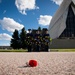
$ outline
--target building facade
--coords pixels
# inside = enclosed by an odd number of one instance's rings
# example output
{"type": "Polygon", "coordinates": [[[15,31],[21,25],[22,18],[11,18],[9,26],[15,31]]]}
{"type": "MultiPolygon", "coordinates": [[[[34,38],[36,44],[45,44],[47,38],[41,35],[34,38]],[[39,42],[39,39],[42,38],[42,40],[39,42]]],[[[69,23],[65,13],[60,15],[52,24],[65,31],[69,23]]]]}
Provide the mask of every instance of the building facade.
{"type": "Polygon", "coordinates": [[[75,9],[75,6],[73,2],[71,2],[71,4],[69,6],[68,12],[66,20],[66,28],[59,37],[60,38],[65,38],[63,37],[70,38],[75,38],[75,15],[73,11],[73,7],[72,9],[73,6],[75,9]]]}
{"type": "Polygon", "coordinates": [[[65,38],[63,37],[68,38],[75,38],[75,0],[63,0],[62,4],[60,6],[54,15],[49,26],[49,32],[50,36],[52,39],[59,38],[65,38]]]}

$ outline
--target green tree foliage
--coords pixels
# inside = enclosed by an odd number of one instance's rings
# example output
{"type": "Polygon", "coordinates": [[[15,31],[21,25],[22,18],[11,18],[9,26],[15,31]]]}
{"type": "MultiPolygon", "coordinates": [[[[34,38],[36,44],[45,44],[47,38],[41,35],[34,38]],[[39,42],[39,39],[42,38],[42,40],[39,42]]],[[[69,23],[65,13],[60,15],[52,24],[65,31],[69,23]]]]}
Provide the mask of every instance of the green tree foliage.
{"type": "Polygon", "coordinates": [[[21,31],[20,36],[20,44],[21,48],[25,49],[26,47],[26,32],[24,27],[21,31]]]}
{"type": "Polygon", "coordinates": [[[15,30],[13,33],[11,41],[11,47],[14,49],[19,49],[20,47],[20,43],[18,30],[15,30]]]}
{"type": "Polygon", "coordinates": [[[40,27],[38,27],[37,31],[36,29],[30,30],[32,29],[28,29],[29,33],[26,33],[25,28],[23,28],[19,34],[18,30],[15,30],[13,33],[11,41],[11,47],[14,49],[20,49],[20,48],[24,49],[28,48],[28,51],[32,51],[30,50],[34,51],[39,51],[37,49],[39,48],[40,49],[39,52],[40,50],[43,51],[47,50],[48,52],[48,45],[50,41],[50,39],[47,28],[40,29],[42,28],[40,27]],[[31,48],[32,49],[30,49],[30,48],[31,48]]]}
{"type": "Polygon", "coordinates": [[[38,30],[41,31],[41,27],[38,27],[38,30]]]}

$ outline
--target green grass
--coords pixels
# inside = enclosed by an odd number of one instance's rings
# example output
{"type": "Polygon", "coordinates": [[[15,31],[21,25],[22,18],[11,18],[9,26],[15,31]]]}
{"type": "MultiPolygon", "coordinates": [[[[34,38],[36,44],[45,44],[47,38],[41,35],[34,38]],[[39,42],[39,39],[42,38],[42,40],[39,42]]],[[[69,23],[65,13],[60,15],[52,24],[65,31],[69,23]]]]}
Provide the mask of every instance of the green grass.
{"type": "Polygon", "coordinates": [[[75,52],[75,49],[51,49],[51,52],[75,52]]]}
{"type": "MultiPolygon", "coordinates": [[[[51,49],[50,52],[75,52],[75,49],[51,49]]],[[[0,52],[27,52],[27,49],[23,50],[25,49],[17,49],[13,50],[15,49],[10,50],[0,49],[0,52]]]]}
{"type": "Polygon", "coordinates": [[[15,49],[9,50],[0,49],[0,52],[27,52],[27,50],[19,49],[17,49],[13,50],[15,49]]]}

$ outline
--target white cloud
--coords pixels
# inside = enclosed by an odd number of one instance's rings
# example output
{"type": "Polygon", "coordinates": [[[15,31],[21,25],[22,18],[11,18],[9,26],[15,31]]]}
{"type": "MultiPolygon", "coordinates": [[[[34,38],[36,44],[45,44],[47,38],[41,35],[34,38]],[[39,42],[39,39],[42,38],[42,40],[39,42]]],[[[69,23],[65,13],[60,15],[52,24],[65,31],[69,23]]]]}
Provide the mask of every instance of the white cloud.
{"type": "Polygon", "coordinates": [[[4,17],[3,20],[0,20],[0,25],[2,25],[2,28],[10,32],[14,32],[15,29],[20,30],[25,26],[15,21],[13,20],[15,19],[9,18],[4,17]]]}
{"type": "Polygon", "coordinates": [[[0,35],[0,40],[11,40],[12,37],[9,35],[5,33],[1,34],[0,35]]]}
{"type": "Polygon", "coordinates": [[[15,3],[15,4],[18,9],[20,13],[26,15],[27,14],[26,11],[29,10],[38,9],[40,8],[35,5],[35,0],[16,0],[15,3]]]}
{"type": "Polygon", "coordinates": [[[52,16],[48,15],[40,15],[40,19],[39,17],[38,22],[39,24],[44,26],[49,25],[50,22],[52,18],[52,16]]]}
{"type": "Polygon", "coordinates": [[[51,0],[54,2],[58,5],[60,5],[61,4],[63,0],[51,0]]]}

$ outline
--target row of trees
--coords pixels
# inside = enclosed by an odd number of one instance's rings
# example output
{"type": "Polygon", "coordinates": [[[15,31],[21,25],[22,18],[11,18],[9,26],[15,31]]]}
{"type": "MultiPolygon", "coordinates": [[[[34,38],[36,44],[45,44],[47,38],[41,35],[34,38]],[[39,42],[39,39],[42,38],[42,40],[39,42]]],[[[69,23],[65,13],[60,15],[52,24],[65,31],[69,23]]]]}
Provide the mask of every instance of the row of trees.
{"type": "Polygon", "coordinates": [[[26,32],[24,27],[19,34],[18,30],[15,30],[13,33],[10,45],[11,45],[11,47],[15,48],[13,49],[18,49],[22,48],[25,49],[26,47],[26,40],[25,42],[26,38],[26,32]]]}
{"type": "MultiPolygon", "coordinates": [[[[18,30],[15,30],[12,35],[12,38],[10,42],[10,46],[14,49],[18,49],[23,48],[21,49],[26,49],[27,47],[26,34],[27,34],[25,28],[23,28],[19,34],[18,30]]],[[[42,31],[40,26],[39,28],[38,26],[38,29],[36,30],[42,31]]],[[[29,33],[31,30],[32,29],[28,29],[29,33]]],[[[42,33],[44,33],[43,31],[42,33]]],[[[34,35],[34,32],[33,33],[34,35]]]]}

